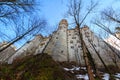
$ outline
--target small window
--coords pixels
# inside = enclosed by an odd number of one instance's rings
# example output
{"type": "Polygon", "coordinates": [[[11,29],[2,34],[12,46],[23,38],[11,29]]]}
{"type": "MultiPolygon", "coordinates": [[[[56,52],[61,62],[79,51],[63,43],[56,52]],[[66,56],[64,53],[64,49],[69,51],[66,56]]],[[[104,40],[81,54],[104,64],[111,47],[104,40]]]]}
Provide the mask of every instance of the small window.
{"type": "Polygon", "coordinates": [[[63,51],[62,49],[61,53],[65,52],[63,51]]]}
{"type": "Polygon", "coordinates": [[[70,42],[71,43],[73,43],[72,39],[70,42]]]}
{"type": "Polygon", "coordinates": [[[76,37],[72,37],[72,39],[76,39],[76,37]]]}
{"type": "Polygon", "coordinates": [[[58,37],[55,38],[58,39],[58,37]]]}
{"type": "Polygon", "coordinates": [[[88,39],[90,40],[88,41],[92,43],[93,42],[92,39],[88,39]]]}
{"type": "Polygon", "coordinates": [[[80,43],[80,40],[77,40],[77,43],[80,43]]]}
{"type": "Polygon", "coordinates": [[[71,36],[71,34],[68,35],[71,36]]]}
{"type": "Polygon", "coordinates": [[[71,46],[72,50],[74,47],[75,46],[71,46]]]}
{"type": "Polygon", "coordinates": [[[42,46],[46,44],[44,43],[39,44],[42,46]]]}
{"type": "Polygon", "coordinates": [[[79,48],[82,46],[78,45],[78,49],[79,48]]]}
{"type": "Polygon", "coordinates": [[[95,43],[94,46],[95,47],[96,47],[95,43]]]}
{"type": "Polygon", "coordinates": [[[75,33],[75,35],[78,35],[78,33],[75,33]]]}

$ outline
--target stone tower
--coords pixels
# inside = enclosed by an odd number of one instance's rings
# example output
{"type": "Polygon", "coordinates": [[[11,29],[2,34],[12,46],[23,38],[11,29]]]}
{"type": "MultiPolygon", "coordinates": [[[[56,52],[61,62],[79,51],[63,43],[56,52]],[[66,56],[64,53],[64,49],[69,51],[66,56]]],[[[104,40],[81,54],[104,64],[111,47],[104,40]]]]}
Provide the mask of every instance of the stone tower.
{"type": "Polygon", "coordinates": [[[53,35],[52,34],[52,39],[51,40],[48,44],[47,49],[46,47],[45,53],[46,53],[50,54],[53,58],[54,59],[57,61],[67,61],[67,54],[68,56],[67,47],[67,31],[68,25],[67,20],[63,19],[62,19],[59,24],[59,27],[56,33],[55,31],[53,35]]]}

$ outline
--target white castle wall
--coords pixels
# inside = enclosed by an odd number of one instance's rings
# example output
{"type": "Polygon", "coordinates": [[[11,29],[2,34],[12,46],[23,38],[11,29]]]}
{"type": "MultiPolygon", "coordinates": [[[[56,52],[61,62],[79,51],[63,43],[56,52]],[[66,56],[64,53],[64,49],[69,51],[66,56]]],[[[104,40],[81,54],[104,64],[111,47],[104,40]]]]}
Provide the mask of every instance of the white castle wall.
{"type": "Polygon", "coordinates": [[[7,59],[15,53],[15,49],[14,48],[10,46],[11,47],[9,47],[3,51],[1,52],[0,53],[0,61],[1,63],[6,62],[6,58],[7,59]]]}
{"type": "Polygon", "coordinates": [[[36,47],[37,49],[39,45],[42,40],[43,39],[41,35],[37,35],[33,40],[26,44],[21,48],[13,55],[8,59],[8,63],[11,64],[13,61],[14,60],[19,57],[19,58],[22,57],[29,55],[33,55],[36,49],[36,47]]]}
{"type": "Polygon", "coordinates": [[[50,54],[53,58],[54,60],[59,61],[67,61],[68,52],[67,51],[67,29],[68,25],[66,21],[67,20],[62,20],[59,25],[59,30],[58,28],[57,32],[55,32],[52,36],[52,38],[45,51],[45,53],[46,53],[50,54]]]}
{"type": "Polygon", "coordinates": [[[75,61],[79,63],[83,63],[84,62],[83,57],[83,52],[81,46],[81,42],[79,36],[78,30],[76,29],[72,29],[67,31],[68,37],[68,51],[70,63],[71,61],[75,61]]]}
{"type": "MultiPolygon", "coordinates": [[[[100,65],[103,66],[102,63],[98,57],[98,56],[95,51],[96,48],[96,50],[100,55],[102,58],[104,62],[105,60],[105,64],[109,65],[114,64],[112,60],[113,59],[117,58],[113,56],[116,54],[111,50],[103,40],[98,38],[99,37],[95,36],[93,32],[88,28],[89,29],[83,29],[82,32],[84,40],[87,46],[87,47],[91,53],[93,58],[94,58],[95,63],[100,66],[100,65]],[[91,42],[93,45],[93,46],[89,43],[91,42]],[[93,47],[94,45],[95,49],[93,47]]],[[[118,62],[119,64],[120,62],[120,61],[118,62]]]]}
{"type": "MultiPolygon", "coordinates": [[[[0,63],[6,62],[6,58],[7,59],[12,55],[15,53],[15,48],[12,44],[11,46],[7,48],[1,52],[0,53],[0,63]]],[[[1,43],[0,44],[0,48],[4,47],[5,46],[9,43],[7,42],[3,42],[1,43]]]]}
{"type": "Polygon", "coordinates": [[[45,37],[39,45],[37,49],[36,50],[35,54],[33,55],[40,54],[44,51],[43,50],[50,40],[50,37],[47,37],[46,39],[45,37]]]}

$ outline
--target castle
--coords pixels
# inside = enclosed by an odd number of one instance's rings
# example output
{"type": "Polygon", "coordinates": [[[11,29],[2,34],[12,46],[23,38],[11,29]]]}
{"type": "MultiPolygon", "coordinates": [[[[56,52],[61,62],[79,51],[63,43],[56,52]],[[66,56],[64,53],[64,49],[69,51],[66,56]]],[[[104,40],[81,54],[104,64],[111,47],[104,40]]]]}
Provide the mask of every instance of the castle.
{"type": "Polygon", "coordinates": [[[84,26],[83,28],[76,28],[72,29],[68,29],[68,24],[67,20],[63,19],[62,19],[57,30],[58,31],[54,31],[53,34],[48,37],[44,37],[41,35],[36,35],[34,39],[33,40],[28,42],[22,47],[18,50],[11,56],[4,61],[8,62],[10,65],[15,59],[25,57],[23,56],[34,55],[44,53],[46,53],[52,56],[55,61],[61,61],[59,62],[65,61],[72,62],[72,61],[83,64],[84,66],[83,52],[81,44],[81,40],[80,42],[79,37],[80,35],[78,34],[79,30],[79,29],[81,30],[83,35],[83,39],[87,47],[93,58],[95,62],[98,66],[102,66],[102,64],[95,51],[96,50],[100,55],[107,65],[111,65],[112,63],[114,66],[114,60],[116,61],[118,65],[120,65],[120,61],[117,55],[115,54],[119,54],[119,51],[111,49],[110,45],[109,45],[104,41],[96,36],[89,28],[88,26],[84,26]]]}

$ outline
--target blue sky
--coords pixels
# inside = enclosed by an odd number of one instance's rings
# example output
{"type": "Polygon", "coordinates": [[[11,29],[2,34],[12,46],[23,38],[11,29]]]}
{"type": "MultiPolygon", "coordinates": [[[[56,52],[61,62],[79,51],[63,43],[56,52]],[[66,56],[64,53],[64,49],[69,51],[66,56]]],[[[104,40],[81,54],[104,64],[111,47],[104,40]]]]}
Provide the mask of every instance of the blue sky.
{"type": "Polygon", "coordinates": [[[64,15],[67,9],[66,6],[66,0],[64,2],[61,0],[45,0],[40,2],[42,2],[41,5],[42,3],[41,8],[42,6],[41,11],[43,15],[44,17],[45,15],[45,18],[49,21],[47,22],[51,25],[54,25],[58,23],[63,17],[64,19],[64,15]]]}
{"type": "MultiPolygon", "coordinates": [[[[44,29],[42,33],[45,35],[49,35],[48,34],[52,33],[52,31],[56,30],[58,26],[56,25],[59,24],[60,20],[64,18],[65,18],[69,21],[67,22],[70,23],[72,22],[70,18],[65,17],[65,16],[67,9],[67,5],[69,2],[69,0],[41,0],[40,5],[37,6],[40,7],[40,11],[38,12],[40,15],[40,17],[46,18],[46,19],[48,23],[48,27],[47,25],[45,32],[44,29]]],[[[90,27],[91,27],[92,30],[94,30],[94,32],[100,32],[98,31],[102,32],[100,30],[95,28],[91,23],[90,20],[93,19],[93,16],[97,17],[95,15],[99,13],[100,10],[103,10],[108,7],[119,8],[120,8],[120,1],[118,0],[93,0],[95,1],[99,1],[99,5],[98,6],[95,10],[87,19],[85,23],[90,27]]],[[[91,0],[83,0],[85,4],[84,8],[85,7],[89,5],[89,1],[91,0]]],[[[74,25],[73,27],[75,27],[74,25]]]]}
{"type": "MultiPolygon", "coordinates": [[[[49,26],[48,25],[47,30],[49,27],[49,33],[50,33],[56,29],[56,25],[60,22],[61,19],[65,18],[69,21],[67,22],[70,23],[72,22],[70,18],[65,17],[65,15],[67,11],[67,6],[69,2],[69,0],[44,0],[42,1],[41,2],[41,10],[40,12],[42,16],[43,17],[47,19],[49,26]]],[[[120,1],[118,0],[93,0],[96,1],[94,2],[99,1],[99,4],[93,12],[87,19],[85,23],[92,29],[93,29],[93,27],[95,32],[99,32],[97,28],[96,30],[92,24],[91,24],[90,20],[94,18],[95,17],[97,17],[95,16],[100,14],[98,13],[102,10],[103,10],[108,7],[116,8],[120,8],[120,1]]],[[[85,4],[84,8],[85,7],[89,5],[89,1],[91,0],[83,0],[85,4]]],[[[46,32],[45,36],[47,34],[46,32]]],[[[73,25],[72,27],[74,27],[73,25]]]]}
{"type": "MultiPolygon", "coordinates": [[[[41,8],[42,16],[44,16],[47,20],[50,25],[54,25],[58,23],[62,18],[65,18],[65,16],[64,16],[67,10],[67,7],[66,6],[69,1],[70,0],[45,0],[41,1],[41,8]]],[[[118,0],[99,0],[99,7],[98,5],[97,10],[99,10],[103,9],[107,7],[112,7],[110,6],[114,7],[118,7],[116,8],[120,7],[119,3],[120,5],[120,1],[118,0]]],[[[85,1],[86,4],[84,5],[88,5],[89,3],[87,2],[91,0],[85,0],[87,1],[84,0],[82,1],[85,1]]],[[[96,1],[98,0],[93,0],[96,1]]]]}

